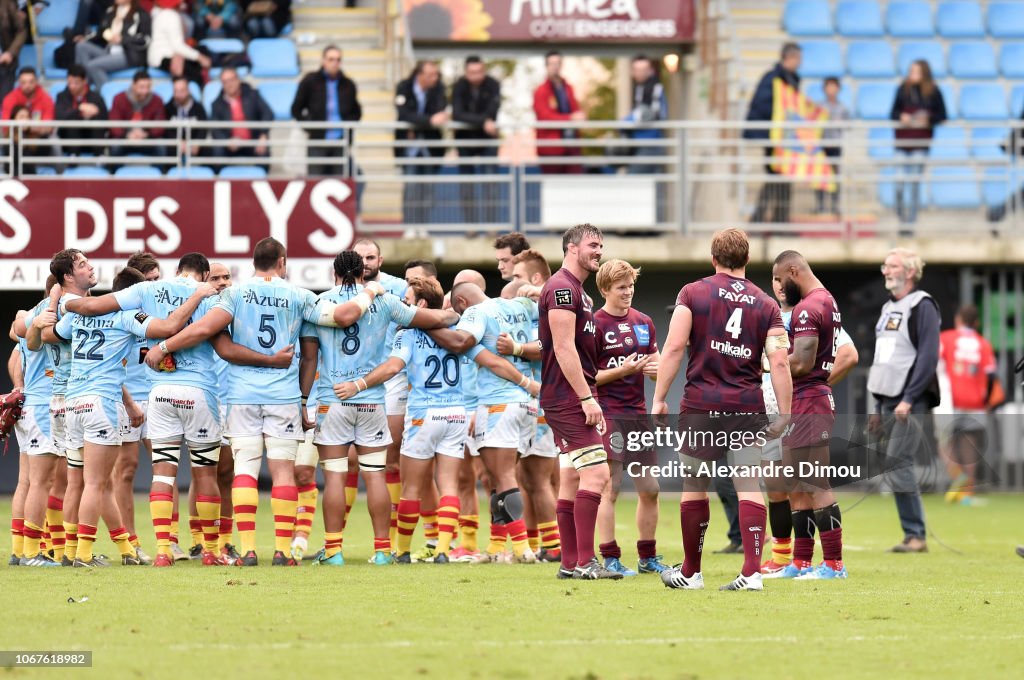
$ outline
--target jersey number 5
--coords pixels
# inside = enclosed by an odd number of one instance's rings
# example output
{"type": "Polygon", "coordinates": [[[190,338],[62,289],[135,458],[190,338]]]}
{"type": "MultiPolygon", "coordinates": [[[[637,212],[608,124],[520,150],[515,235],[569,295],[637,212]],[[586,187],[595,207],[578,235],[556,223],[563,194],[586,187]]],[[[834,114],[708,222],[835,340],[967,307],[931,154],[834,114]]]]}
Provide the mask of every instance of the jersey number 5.
{"type": "Polygon", "coordinates": [[[261,347],[268,349],[272,348],[276,342],[276,331],[271,324],[274,318],[272,314],[261,314],[259,329],[260,335],[257,339],[261,347]],[[264,340],[263,333],[268,333],[268,338],[264,340]]]}

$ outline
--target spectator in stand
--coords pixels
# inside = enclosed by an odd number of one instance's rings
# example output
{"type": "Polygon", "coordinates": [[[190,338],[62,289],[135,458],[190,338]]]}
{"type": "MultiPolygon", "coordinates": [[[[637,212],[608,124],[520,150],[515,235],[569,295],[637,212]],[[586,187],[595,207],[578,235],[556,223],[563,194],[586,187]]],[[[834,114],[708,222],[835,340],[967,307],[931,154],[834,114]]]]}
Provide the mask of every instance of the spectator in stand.
{"type": "MultiPolygon", "coordinates": [[[[83,36],[88,32],[90,27],[98,25],[102,22],[105,13],[114,0],[79,0],[75,20],[70,29],[72,36],[83,36]]],[[[140,6],[148,12],[152,9],[153,0],[140,0],[140,6]]],[[[23,0],[18,0],[20,6],[23,0]]]]}
{"type": "MultiPolygon", "coordinates": [[[[459,129],[454,132],[455,140],[485,140],[493,143],[486,146],[462,146],[457,148],[460,159],[478,158],[487,159],[496,158],[498,153],[497,139],[499,134],[496,119],[501,102],[501,87],[497,80],[487,74],[484,63],[479,56],[471,55],[466,58],[464,65],[464,75],[455,83],[452,93],[452,120],[471,126],[469,130],[459,129]]],[[[480,183],[482,192],[481,200],[476,200],[475,183],[460,183],[461,201],[466,221],[472,223],[497,222],[498,184],[482,179],[480,183]]],[[[459,173],[465,175],[491,175],[498,169],[494,164],[471,163],[467,160],[459,164],[459,173]]]]}
{"type": "MultiPolygon", "coordinates": [[[[417,145],[419,141],[437,142],[442,139],[442,127],[448,122],[447,99],[437,63],[428,61],[419,61],[410,77],[397,85],[395,102],[398,120],[411,125],[410,129],[395,129],[395,156],[407,160],[401,166],[403,174],[409,177],[420,175],[437,175],[441,167],[436,163],[422,163],[420,159],[440,159],[446,151],[442,145],[425,146],[417,145]]],[[[427,222],[431,206],[427,196],[427,187],[424,183],[406,180],[403,189],[403,217],[405,222],[411,224],[422,224],[427,222]]]]}
{"type": "MultiPolygon", "coordinates": [[[[640,125],[668,119],[668,109],[663,86],[660,81],[652,59],[642,54],[634,57],[631,63],[631,71],[633,95],[632,108],[626,120],[640,125]]],[[[630,130],[629,136],[634,139],[648,140],[662,138],[662,132],[658,128],[641,128],[630,130]]],[[[662,172],[662,167],[656,164],[636,163],[628,166],[628,172],[638,174],[652,174],[662,172]]],[[[657,146],[641,145],[633,148],[633,155],[640,157],[657,157],[663,155],[663,149],[657,146]]]]}
{"type": "Polygon", "coordinates": [[[189,45],[186,41],[183,15],[179,10],[180,0],[156,0],[152,23],[152,39],[148,53],[148,63],[151,68],[157,68],[168,72],[173,76],[183,76],[201,86],[204,84],[203,71],[212,67],[210,58],[189,45]]]}
{"type": "Polygon", "coordinates": [[[195,37],[199,40],[207,38],[236,38],[241,35],[242,25],[242,13],[236,0],[196,0],[194,5],[195,37]]]}
{"type": "MultiPolygon", "coordinates": [[[[211,106],[211,121],[231,121],[236,123],[255,122],[270,122],[274,120],[273,112],[257,90],[241,80],[236,70],[230,67],[222,69],[221,76],[222,90],[211,106]]],[[[269,158],[268,141],[268,129],[243,126],[232,128],[218,128],[211,131],[212,139],[223,140],[213,148],[214,155],[223,158],[255,157],[263,159],[269,158]]],[[[263,167],[267,167],[268,163],[262,163],[263,167]]]]}
{"type": "MultiPolygon", "coordinates": [[[[933,79],[930,67],[926,60],[920,59],[911,63],[907,77],[899,88],[890,113],[890,118],[901,123],[895,132],[897,150],[904,156],[903,175],[910,178],[896,184],[896,211],[901,223],[905,225],[913,224],[916,220],[920,197],[920,181],[924,168],[921,158],[927,156],[935,125],[942,123],[947,117],[943,96],[933,79]]],[[[900,235],[911,235],[911,231],[903,230],[900,235]]]]}
{"type": "MultiPolygon", "coordinates": [[[[152,81],[148,71],[141,69],[134,74],[130,88],[116,95],[112,103],[109,117],[111,121],[163,121],[167,119],[163,102],[160,97],[152,92],[152,81]]],[[[140,154],[150,156],[161,156],[165,154],[165,149],[159,145],[137,144],[144,141],[162,139],[165,135],[165,129],[160,127],[147,128],[141,127],[122,128],[112,127],[110,131],[112,137],[126,140],[123,146],[114,147],[113,155],[140,154]]]]}
{"type": "MultiPolygon", "coordinates": [[[[3,99],[0,115],[4,120],[13,119],[14,108],[20,105],[27,109],[29,119],[36,121],[53,121],[55,117],[54,103],[49,94],[42,88],[38,86],[37,74],[34,68],[27,66],[21,68],[18,72],[18,78],[17,87],[9,92],[3,99]]],[[[40,137],[46,137],[52,134],[52,127],[33,128],[33,135],[40,137]]]]}
{"type": "Polygon", "coordinates": [[[108,80],[111,72],[134,67],[144,67],[146,63],[146,51],[150,43],[151,21],[149,14],[140,8],[137,0],[114,0],[114,4],[107,9],[97,29],[75,45],[75,61],[84,67],[89,78],[98,91],[108,80]]]}
{"type": "MultiPolygon", "coordinates": [[[[11,133],[13,138],[12,151],[12,163],[10,174],[14,176],[36,175],[36,165],[32,163],[20,163],[22,155],[30,157],[41,155],[49,155],[50,147],[40,147],[28,141],[39,137],[32,128],[12,128],[11,133]]],[[[20,104],[15,106],[12,112],[12,120],[23,121],[30,121],[30,114],[26,106],[20,104]]]]}
{"type": "Polygon", "coordinates": [[[26,41],[28,34],[25,14],[18,7],[17,0],[0,0],[0,59],[0,99],[4,98],[13,89],[17,71],[20,51],[26,41]]]}
{"type": "MultiPolygon", "coordinates": [[[[102,97],[95,91],[89,88],[85,68],[78,64],[73,64],[68,70],[66,88],[57,95],[55,106],[56,119],[63,121],[108,121],[108,110],[102,97]]],[[[58,128],[58,136],[67,140],[85,140],[94,139],[98,140],[106,138],[108,131],[104,128],[58,128]]],[[[102,151],[98,148],[90,146],[76,146],[66,145],[62,147],[63,155],[96,154],[102,151]]]]}
{"type": "MultiPolygon", "coordinates": [[[[184,120],[207,121],[207,114],[201,103],[196,101],[193,97],[189,87],[189,81],[181,75],[173,79],[172,85],[173,89],[172,100],[165,104],[165,115],[168,120],[184,120]]],[[[207,130],[200,128],[192,128],[189,133],[189,141],[182,139],[179,143],[178,154],[185,155],[191,146],[191,155],[195,157],[201,155],[202,147],[194,143],[205,139],[207,135],[207,130]]]]}
{"type": "Polygon", "coordinates": [[[244,12],[245,30],[249,38],[273,38],[278,37],[285,26],[291,22],[291,0],[240,0],[244,12]]]}
{"type": "MultiPolygon", "coordinates": [[[[300,82],[291,109],[293,117],[298,121],[324,121],[328,122],[359,121],[362,116],[362,109],[358,100],[356,84],[341,71],[342,51],[338,46],[330,45],[323,50],[320,70],[306,74],[300,82]]],[[[346,146],[339,143],[344,139],[346,130],[340,128],[311,128],[306,131],[309,137],[308,154],[310,158],[346,158],[346,146]],[[338,144],[331,146],[323,146],[313,143],[319,139],[338,144]]],[[[354,176],[354,167],[346,169],[342,164],[310,164],[309,174],[314,176],[345,175],[354,176]]]]}
{"type": "MultiPolygon", "coordinates": [[[[842,129],[833,128],[822,131],[822,144],[826,157],[830,159],[833,175],[837,182],[837,190],[831,193],[831,213],[838,216],[839,212],[839,190],[838,179],[840,168],[838,161],[841,157],[842,147],[840,143],[843,133],[842,129]]],[[[829,77],[824,80],[824,91],[827,99],[820,105],[829,112],[829,122],[837,122],[849,121],[851,117],[849,110],[837,99],[842,85],[837,77],[829,77]]],[[[820,214],[825,213],[826,191],[818,188],[815,192],[816,198],[816,213],[820,214]]]]}
{"type": "MultiPolygon", "coordinates": [[[[533,98],[533,108],[538,121],[586,121],[586,115],[580,108],[572,87],[561,75],[563,59],[559,51],[550,51],[545,56],[547,79],[535,90],[533,98]]],[[[536,130],[537,148],[537,155],[543,157],[581,156],[581,149],[577,147],[562,147],[541,144],[553,140],[574,140],[579,137],[576,129],[554,129],[549,128],[536,130]]],[[[583,171],[582,165],[559,163],[540,163],[540,170],[546,174],[568,174],[579,173],[583,171]]]]}
{"type": "MultiPolygon", "coordinates": [[[[774,108],[774,83],[777,78],[799,91],[800,78],[797,72],[802,60],[802,50],[797,43],[786,43],[782,48],[780,61],[769,71],[762,76],[751,100],[746,121],[770,122],[773,118],[774,108]]],[[[772,222],[788,223],[790,218],[791,185],[786,182],[769,182],[764,183],[759,192],[756,209],[750,219],[752,223],[772,222]]],[[[770,131],[767,127],[763,129],[747,129],[743,131],[743,139],[760,140],[764,143],[763,152],[766,160],[765,171],[770,175],[778,174],[772,167],[773,146],[769,143],[770,131]]]]}

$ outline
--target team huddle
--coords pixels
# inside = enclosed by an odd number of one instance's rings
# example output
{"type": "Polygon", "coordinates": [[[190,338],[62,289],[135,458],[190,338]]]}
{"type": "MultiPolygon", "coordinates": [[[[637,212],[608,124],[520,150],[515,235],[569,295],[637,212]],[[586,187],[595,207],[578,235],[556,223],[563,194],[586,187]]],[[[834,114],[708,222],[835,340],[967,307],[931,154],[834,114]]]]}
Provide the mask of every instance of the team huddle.
{"type": "MultiPolygon", "coordinates": [[[[15,319],[9,371],[25,402],[16,430],[21,452],[18,488],[13,503],[11,566],[104,568],[112,560],[93,551],[101,517],[125,565],[168,567],[189,556],[208,566],[256,566],[257,482],[265,455],[272,483],[273,566],[296,566],[306,558],[319,495],[315,467],[321,467],[324,544],[311,558],[316,566],[342,566],[345,527],[362,477],[374,540],[372,564],[475,562],[559,563],[558,578],[614,579],[656,572],[669,588],[702,589],[701,554],[709,520],[708,477],[685,480],[680,515],[685,560],[672,568],[657,553],[658,480],[645,474],[632,478],[637,492],[637,570],[625,566],[615,535],[615,503],[630,456],[649,461],[654,451],[633,454],[622,447],[623,436],[669,409],[664,400],[690,348],[680,417],[722,427],[736,416],[765,434],[767,446],[740,451],[686,448],[681,457],[763,467],[781,460],[826,463],[835,408],[830,389],[857,361],[836,304],[800,254],[787,250],[776,259],[772,278],[780,305],[744,277],[750,247],[744,233],[732,228],[715,234],[711,251],[716,273],[681,289],[663,348],[650,317],[631,307],[639,271],[620,259],[602,260],[603,238],[597,227],[579,224],[563,234],[563,267],[557,271],[517,233],[494,243],[504,286],[499,297],[487,297],[484,276],[473,270],[460,271],[446,294],[430,261],[410,260],[402,278],[383,273],[379,245],[363,238],[334,259],[335,287],[317,296],[286,281],[286,248],[270,237],[253,249],[253,278],[236,284],[227,268],[195,252],[181,257],[174,277],[163,279],[152,255],[137,253],[115,277],[111,294],[92,296],[97,277],[85,254],[72,248],[55,254],[43,299],[15,319]],[[157,553],[150,559],[135,533],[132,485],[142,444],[152,455],[150,506],[157,553]],[[183,454],[191,467],[189,552],[178,546],[177,475],[183,454]],[[483,551],[477,541],[478,483],[489,492],[490,538],[483,551]],[[605,306],[596,310],[583,285],[593,273],[605,306]],[[413,552],[412,537],[422,521],[425,546],[413,552]],[[657,381],[650,410],[643,393],[646,380],[657,381]]],[[[767,506],[760,486],[736,480],[744,556],[742,571],[724,590],[760,590],[763,578],[843,579],[841,513],[826,479],[769,485],[767,506]],[[819,530],[824,561],[813,565],[814,531],[819,530]],[[773,540],[770,558],[761,562],[769,516],[773,540]]]]}

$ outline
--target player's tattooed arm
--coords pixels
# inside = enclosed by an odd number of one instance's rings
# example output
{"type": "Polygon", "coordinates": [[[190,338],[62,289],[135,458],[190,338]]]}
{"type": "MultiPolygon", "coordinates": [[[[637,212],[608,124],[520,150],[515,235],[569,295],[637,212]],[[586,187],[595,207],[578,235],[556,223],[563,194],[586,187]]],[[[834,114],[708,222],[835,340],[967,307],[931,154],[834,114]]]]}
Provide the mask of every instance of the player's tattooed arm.
{"type": "Polygon", "coordinates": [[[96,316],[115,312],[120,310],[120,306],[114,294],[110,293],[95,297],[91,296],[79,297],[67,301],[64,306],[65,311],[77,313],[83,316],[96,316]]]}
{"type": "Polygon", "coordinates": [[[541,358],[541,352],[539,340],[532,341],[524,343],[518,343],[512,337],[506,333],[502,333],[498,336],[496,348],[501,355],[510,356],[518,356],[530,361],[539,361],[541,358]]]}
{"type": "Polygon", "coordinates": [[[369,388],[382,384],[399,373],[406,366],[405,361],[398,357],[393,356],[361,378],[351,381],[335,384],[333,388],[335,394],[339,399],[346,400],[369,388]]]}
{"type": "Polygon", "coordinates": [[[457,354],[462,354],[471,349],[477,344],[477,340],[469,331],[446,328],[437,328],[426,333],[441,347],[450,352],[457,354]]]}
{"type": "Polygon", "coordinates": [[[181,306],[176,309],[165,319],[153,318],[147,330],[147,337],[152,339],[159,338],[168,338],[178,333],[183,329],[204,299],[218,293],[216,288],[209,283],[200,283],[192,294],[181,306]]]}
{"type": "Polygon", "coordinates": [[[832,369],[829,375],[828,382],[829,386],[834,386],[846,378],[849,373],[856,367],[859,361],[859,355],[856,348],[852,342],[839,347],[834,360],[832,369]]]}
{"type": "Polygon", "coordinates": [[[658,371],[656,375],[656,386],[652,406],[652,414],[667,414],[668,410],[666,401],[668,392],[681,366],[692,328],[693,318],[691,310],[684,305],[676,305],[672,315],[668,335],[659,357],[658,371]]]}
{"type": "Polygon", "coordinates": [[[496,375],[525,389],[535,398],[539,393],[540,384],[518,370],[507,360],[485,349],[481,348],[480,352],[474,357],[474,361],[480,366],[489,369],[496,375]]]}
{"type": "Polygon", "coordinates": [[[289,345],[272,355],[261,353],[234,342],[228,332],[222,331],[210,338],[210,342],[217,354],[224,360],[230,363],[238,365],[278,368],[287,368],[291,363],[294,357],[294,345],[289,345]]]}
{"type": "Polygon", "coordinates": [[[796,337],[793,342],[793,349],[792,353],[789,357],[789,361],[792,377],[796,378],[806,375],[812,371],[816,360],[818,345],[818,339],[816,335],[810,335],[796,337]]]}

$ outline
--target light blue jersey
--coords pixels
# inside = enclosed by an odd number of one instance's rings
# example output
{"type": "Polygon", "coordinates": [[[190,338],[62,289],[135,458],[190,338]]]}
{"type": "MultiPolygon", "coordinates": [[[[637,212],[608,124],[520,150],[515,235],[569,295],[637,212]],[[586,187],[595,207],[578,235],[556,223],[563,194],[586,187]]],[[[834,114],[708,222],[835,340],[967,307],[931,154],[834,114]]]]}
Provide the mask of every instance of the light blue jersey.
{"type": "Polygon", "coordinates": [[[466,353],[461,356],[460,381],[462,386],[463,396],[463,402],[467,413],[471,413],[475,412],[478,402],[478,391],[477,386],[478,366],[474,360],[466,353]]]}
{"type": "MultiPolygon", "coordinates": [[[[315,323],[319,316],[317,297],[310,291],[297,287],[286,280],[276,277],[254,278],[240,285],[226,288],[216,300],[214,307],[228,312],[233,318],[232,330],[234,343],[270,356],[290,345],[296,345],[303,319],[315,323]]],[[[228,368],[229,382],[226,404],[273,404],[296,403],[300,401],[298,357],[285,369],[230,364],[228,368]]]]}
{"type": "MultiPolygon", "coordinates": [[[[346,328],[316,327],[314,336],[319,340],[319,379],[316,399],[319,404],[342,403],[333,392],[333,385],[363,377],[386,360],[391,348],[385,341],[390,324],[407,326],[415,315],[415,309],[403,303],[399,297],[391,294],[385,294],[375,298],[363,316],[354,324],[346,328]]],[[[352,299],[364,289],[361,285],[349,286],[338,286],[321,294],[318,299],[340,305],[352,299]]],[[[386,389],[382,384],[365,390],[346,402],[358,404],[384,404],[386,389]]]]}
{"type": "MultiPolygon", "coordinates": [[[[524,297],[507,300],[494,298],[468,308],[456,328],[468,332],[476,339],[478,346],[498,355],[497,340],[500,333],[506,333],[519,343],[529,342],[532,319],[537,313],[536,304],[524,297]]],[[[490,369],[480,368],[477,377],[478,403],[486,405],[528,402],[531,396],[525,389],[496,375],[490,369]]],[[[508,356],[508,360],[525,375],[531,375],[530,363],[521,357],[508,356]]],[[[471,350],[468,354],[473,359],[480,352],[471,350]]]]}
{"type": "MultiPolygon", "coordinates": [[[[192,278],[179,276],[168,280],[141,282],[113,294],[120,308],[125,311],[139,309],[153,317],[166,319],[187,301],[199,284],[192,278]]],[[[214,371],[215,352],[210,342],[203,342],[193,347],[174,352],[176,369],[170,372],[153,370],[145,366],[145,374],[153,385],[167,384],[193,386],[217,394],[210,378],[214,371]]],[[[190,321],[201,319],[216,303],[218,298],[212,297],[203,299],[190,321]]],[[[129,357],[129,389],[134,399],[138,400],[133,390],[132,357],[129,357]]],[[[158,341],[150,341],[149,346],[155,345],[158,341]]]]}
{"type": "Polygon", "coordinates": [[[218,396],[218,401],[224,403],[229,391],[229,380],[230,382],[229,371],[230,363],[215,354],[214,361],[214,371],[216,383],[214,393],[218,396]]]}
{"type": "MultiPolygon", "coordinates": [[[[53,396],[65,396],[72,367],[72,352],[71,341],[68,339],[49,346],[50,356],[54,373],[52,389],[53,396]]],[[[81,296],[66,293],[61,296],[58,304],[57,319],[59,323],[67,313],[62,311],[66,302],[81,296]]]]}
{"type": "Polygon", "coordinates": [[[127,358],[125,387],[134,401],[148,401],[152,385],[150,376],[154,373],[144,362],[145,356],[149,346],[149,341],[143,338],[138,338],[127,358]]]}
{"type": "MultiPolygon", "coordinates": [[[[51,358],[59,352],[55,345],[45,345],[38,351],[29,351],[25,338],[19,338],[18,342],[24,379],[25,406],[37,406],[48,405],[51,399],[54,373],[51,358]]],[[[48,308],[49,299],[45,298],[30,310],[24,321],[27,327],[31,324],[33,319],[48,308]]]]}
{"type": "MultiPolygon", "coordinates": [[[[383,287],[385,291],[394,295],[404,302],[408,287],[407,280],[383,272],[379,272],[377,282],[383,287]]],[[[388,325],[386,336],[384,341],[388,349],[392,348],[394,344],[396,333],[400,324],[392,323],[388,325]]]]}
{"type": "Polygon", "coordinates": [[[67,399],[88,395],[94,395],[120,402],[126,377],[125,361],[134,348],[138,337],[144,337],[152,319],[142,312],[120,311],[90,318],[73,313],[66,314],[56,325],[55,332],[62,338],[69,338],[72,345],[72,366],[66,394],[67,399]]]}
{"type": "Polygon", "coordinates": [[[785,330],[789,333],[791,326],[792,310],[781,312],[781,315],[785,330]]]}
{"type": "Polygon", "coordinates": [[[464,406],[464,398],[461,382],[461,357],[442,348],[424,331],[417,329],[407,329],[398,332],[390,356],[399,358],[404,361],[410,387],[407,408],[411,411],[437,407],[464,406]]]}

